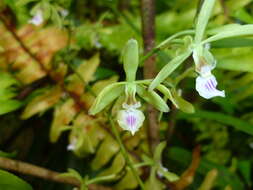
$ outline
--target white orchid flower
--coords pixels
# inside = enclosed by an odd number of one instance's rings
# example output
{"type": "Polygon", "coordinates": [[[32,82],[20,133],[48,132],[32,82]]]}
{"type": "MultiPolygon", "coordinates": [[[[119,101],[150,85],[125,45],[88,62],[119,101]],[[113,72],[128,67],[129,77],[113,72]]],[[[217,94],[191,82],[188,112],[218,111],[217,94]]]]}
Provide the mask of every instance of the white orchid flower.
{"type": "Polygon", "coordinates": [[[222,91],[217,89],[216,87],[218,83],[215,77],[211,72],[215,67],[216,66],[216,62],[214,58],[210,52],[208,51],[210,47],[203,47],[203,49],[194,50],[193,53],[193,58],[196,66],[196,70],[199,74],[199,75],[196,79],[196,89],[198,92],[201,97],[208,99],[218,96],[223,97],[225,97],[225,92],[223,89],[222,91]]]}
{"type": "Polygon", "coordinates": [[[38,10],[34,16],[33,15],[32,19],[29,20],[28,23],[33,24],[37,26],[41,24],[42,24],[42,23],[44,19],[43,18],[43,14],[41,10],[38,10]]]}
{"type": "Polygon", "coordinates": [[[65,9],[62,9],[59,11],[62,17],[64,18],[69,15],[69,11],[65,9]]]}
{"type": "Polygon", "coordinates": [[[130,105],[129,105],[125,103],[121,106],[125,109],[118,111],[117,115],[117,119],[119,126],[125,130],[126,130],[130,131],[133,136],[139,129],[142,125],[145,119],[145,117],[141,110],[136,109],[139,108],[141,105],[139,101],[138,103],[130,105]]]}

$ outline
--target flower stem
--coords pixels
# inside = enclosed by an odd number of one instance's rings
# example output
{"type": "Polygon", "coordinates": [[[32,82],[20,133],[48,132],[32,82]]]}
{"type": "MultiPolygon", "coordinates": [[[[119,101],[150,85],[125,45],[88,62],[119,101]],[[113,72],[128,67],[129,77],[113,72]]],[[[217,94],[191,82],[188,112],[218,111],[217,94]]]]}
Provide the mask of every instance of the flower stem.
{"type": "Polygon", "coordinates": [[[117,129],[116,130],[116,126],[114,122],[113,121],[112,117],[109,115],[108,115],[111,126],[112,126],[112,130],[115,136],[117,141],[120,146],[120,150],[122,154],[125,159],[127,164],[131,170],[134,176],[138,182],[142,190],[145,190],[144,185],[141,179],[138,174],[136,168],[135,170],[134,165],[130,159],[126,150],[121,140],[120,135],[117,129]]]}

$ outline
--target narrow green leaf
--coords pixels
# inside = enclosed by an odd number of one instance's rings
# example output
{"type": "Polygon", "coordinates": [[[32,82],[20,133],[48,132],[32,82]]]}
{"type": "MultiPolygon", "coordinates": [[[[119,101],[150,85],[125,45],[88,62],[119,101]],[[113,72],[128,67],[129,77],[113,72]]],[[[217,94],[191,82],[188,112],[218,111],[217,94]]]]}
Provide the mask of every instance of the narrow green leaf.
{"type": "Polygon", "coordinates": [[[157,109],[162,112],[168,112],[169,110],[169,108],[165,101],[155,92],[153,91],[147,91],[149,90],[145,88],[141,85],[137,85],[137,94],[147,102],[152,105],[157,109]]]}
{"type": "Polygon", "coordinates": [[[234,17],[244,22],[249,24],[253,24],[253,17],[244,9],[246,8],[242,8],[240,9],[236,11],[235,10],[234,17]]]}
{"type": "Polygon", "coordinates": [[[123,92],[125,88],[123,87],[125,87],[124,83],[115,83],[110,85],[109,85],[102,90],[96,99],[89,111],[89,114],[94,115],[101,111],[115,99],[120,96],[123,92]]]}
{"type": "Polygon", "coordinates": [[[5,72],[0,72],[0,87],[1,89],[9,87],[16,84],[17,86],[18,82],[14,77],[13,77],[9,74],[5,72]]]}
{"type": "Polygon", "coordinates": [[[10,173],[3,170],[0,170],[0,189],[3,190],[32,190],[32,187],[27,183],[21,179],[14,175],[10,173]]]}
{"type": "Polygon", "coordinates": [[[253,135],[253,125],[241,119],[221,113],[206,111],[198,110],[193,114],[182,114],[182,113],[178,115],[179,117],[186,118],[198,117],[201,118],[213,120],[224,124],[228,126],[234,127],[236,129],[244,132],[248,134],[253,135]]]}
{"type": "Polygon", "coordinates": [[[196,30],[195,39],[195,43],[200,43],[204,36],[204,33],[213,9],[215,2],[215,0],[204,0],[204,1],[199,14],[197,19],[196,30]]]}
{"type": "Polygon", "coordinates": [[[245,47],[249,47],[253,46],[253,39],[240,37],[236,37],[238,38],[230,38],[224,39],[217,41],[212,42],[211,45],[212,48],[232,48],[245,47]]]}
{"type": "Polygon", "coordinates": [[[205,40],[201,42],[203,44],[208,43],[219,40],[227,38],[236,37],[242,36],[253,35],[253,24],[250,24],[246,25],[239,25],[231,27],[234,29],[230,30],[227,30],[227,29],[224,31],[212,36],[205,40]]]}
{"type": "Polygon", "coordinates": [[[166,66],[162,68],[162,69],[155,78],[152,82],[149,87],[149,90],[153,90],[154,89],[162,82],[175,70],[189,57],[192,52],[190,51],[192,50],[189,50],[171,60],[166,66]]]}
{"type": "Polygon", "coordinates": [[[138,68],[139,60],[138,42],[136,40],[132,39],[130,39],[127,43],[123,51],[123,62],[124,68],[126,75],[126,81],[131,82],[135,81],[136,73],[138,68]]]}

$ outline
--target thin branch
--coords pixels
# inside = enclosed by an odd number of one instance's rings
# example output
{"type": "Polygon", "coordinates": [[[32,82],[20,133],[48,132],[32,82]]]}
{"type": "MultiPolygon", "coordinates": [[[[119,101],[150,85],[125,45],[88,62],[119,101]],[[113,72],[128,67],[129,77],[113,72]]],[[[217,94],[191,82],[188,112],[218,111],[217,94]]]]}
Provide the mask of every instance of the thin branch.
{"type": "MultiPolygon", "coordinates": [[[[142,31],[144,43],[144,53],[147,54],[154,49],[155,45],[155,0],[141,0],[141,4],[142,26],[142,31]]],[[[148,108],[148,120],[149,124],[148,131],[149,143],[151,151],[152,153],[157,145],[158,145],[159,141],[159,132],[158,117],[158,113],[153,106],[149,105],[148,108]]],[[[155,55],[148,57],[144,63],[144,78],[147,79],[154,78],[156,74],[155,59],[155,55]]]]}
{"type": "MultiPolygon", "coordinates": [[[[59,177],[60,173],[53,171],[27,163],[19,161],[14,160],[7,158],[0,157],[0,168],[2,168],[11,171],[17,172],[22,174],[34,176],[40,178],[41,178],[59,183],[62,183],[72,185],[77,187],[81,186],[80,185],[79,181],[74,178],[68,177],[59,177]]],[[[89,186],[89,190],[110,190],[111,188],[104,187],[99,185],[91,184],[89,186]]]]}

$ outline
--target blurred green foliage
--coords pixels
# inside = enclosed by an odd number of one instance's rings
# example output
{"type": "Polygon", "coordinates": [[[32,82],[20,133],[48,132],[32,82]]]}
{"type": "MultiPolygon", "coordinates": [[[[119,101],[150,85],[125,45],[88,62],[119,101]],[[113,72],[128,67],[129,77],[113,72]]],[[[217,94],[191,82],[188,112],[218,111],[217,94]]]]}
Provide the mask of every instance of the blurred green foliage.
{"type": "MultiPolygon", "coordinates": [[[[112,179],[102,181],[104,185],[117,189],[136,189],[138,184],[120,151],[120,147],[112,133],[106,115],[102,113],[95,117],[88,116],[87,112],[95,98],[104,87],[124,79],[124,72],[121,60],[121,52],[128,39],[135,38],[140,44],[140,59],[143,59],[143,52],[141,31],[140,2],[136,0],[95,0],[62,0],[58,1],[48,0],[5,0],[0,2],[0,115],[0,156],[24,160],[63,173],[70,167],[79,172],[79,179],[92,179],[113,175],[112,179]],[[36,13],[38,9],[43,10],[44,23],[36,27],[27,23],[36,13]],[[30,51],[26,50],[13,34],[13,30],[30,51]],[[68,10],[68,15],[62,17],[61,10],[68,10]],[[10,28],[5,26],[4,19],[10,23],[10,28]]],[[[147,122],[135,136],[120,130],[121,137],[138,172],[145,180],[145,186],[158,190],[174,186],[171,178],[182,175],[191,163],[191,153],[195,146],[201,144],[201,160],[193,181],[186,189],[194,190],[199,188],[208,172],[213,169],[218,169],[218,176],[213,185],[213,189],[222,190],[226,189],[243,190],[252,188],[253,114],[253,46],[252,36],[229,38],[211,43],[212,52],[217,60],[216,76],[220,87],[226,90],[226,98],[217,98],[206,100],[198,96],[195,91],[194,80],[196,76],[191,67],[193,61],[189,59],[166,79],[165,84],[172,89],[173,103],[187,113],[183,113],[170,105],[172,111],[161,116],[160,131],[161,140],[167,141],[167,145],[156,160],[149,153],[146,131],[147,122]],[[145,176],[145,171],[138,164],[148,166],[154,171],[153,176],[145,176]],[[168,168],[167,175],[157,177],[157,171],[163,166],[168,168]]],[[[158,44],[175,33],[184,30],[191,29],[195,26],[197,8],[201,2],[197,0],[156,0],[156,43],[158,44]]],[[[221,25],[234,23],[253,24],[253,4],[251,0],[222,0],[216,2],[213,15],[208,26],[207,35],[217,34],[221,25]]],[[[0,187],[20,189],[31,189],[30,185],[13,175],[0,170],[0,187]]],[[[157,52],[157,68],[160,69],[179,53],[178,50],[182,43],[173,43],[168,49],[157,52]]],[[[20,175],[36,189],[71,189],[71,186],[55,183],[20,175]]],[[[119,109],[124,98],[120,97],[111,107],[113,117],[119,109]]],[[[142,79],[142,66],[137,73],[137,80],[142,79]]],[[[145,110],[146,104],[140,109],[145,110]]],[[[188,43],[185,37],[184,45],[188,43]]],[[[105,112],[110,112],[108,106],[105,112]]]]}

